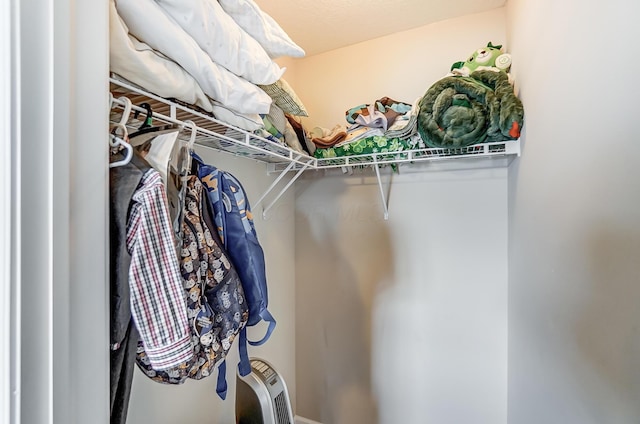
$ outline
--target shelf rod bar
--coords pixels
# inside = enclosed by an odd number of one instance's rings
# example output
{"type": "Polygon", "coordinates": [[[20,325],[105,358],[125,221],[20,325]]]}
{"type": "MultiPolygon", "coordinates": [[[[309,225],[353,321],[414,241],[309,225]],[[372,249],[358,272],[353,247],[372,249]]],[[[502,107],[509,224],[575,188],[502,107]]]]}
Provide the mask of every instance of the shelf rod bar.
{"type": "Polygon", "coordinates": [[[295,165],[297,160],[302,156],[298,155],[293,161],[289,163],[289,164],[272,183],[258,200],[254,203],[253,208],[257,207],[265,198],[275,187],[281,180],[291,169],[295,165]]]}
{"type": "Polygon", "coordinates": [[[384,212],[384,220],[388,220],[389,215],[388,210],[387,200],[386,199],[383,188],[379,169],[379,164],[378,166],[377,161],[376,159],[376,163],[373,165],[375,169],[379,188],[383,206],[384,212]]]}
{"type": "MultiPolygon", "coordinates": [[[[297,172],[292,178],[278,194],[276,197],[267,207],[263,209],[263,219],[265,219],[268,212],[280,198],[298,178],[311,164],[314,160],[310,160],[304,164],[302,168],[300,168],[297,172]]],[[[286,173],[286,171],[281,174],[282,175],[286,173]]]]}

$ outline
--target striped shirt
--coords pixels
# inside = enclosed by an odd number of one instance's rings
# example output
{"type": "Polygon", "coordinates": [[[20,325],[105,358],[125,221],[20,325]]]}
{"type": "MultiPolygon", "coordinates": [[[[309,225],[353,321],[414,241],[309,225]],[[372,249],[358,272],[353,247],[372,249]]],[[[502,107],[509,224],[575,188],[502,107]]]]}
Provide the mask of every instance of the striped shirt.
{"type": "Polygon", "coordinates": [[[153,368],[157,370],[167,370],[192,359],[193,353],[181,275],[173,240],[171,224],[167,208],[165,189],[159,173],[151,168],[145,174],[132,198],[127,226],[127,249],[131,257],[129,273],[130,298],[132,315],[144,347],[153,368]]]}

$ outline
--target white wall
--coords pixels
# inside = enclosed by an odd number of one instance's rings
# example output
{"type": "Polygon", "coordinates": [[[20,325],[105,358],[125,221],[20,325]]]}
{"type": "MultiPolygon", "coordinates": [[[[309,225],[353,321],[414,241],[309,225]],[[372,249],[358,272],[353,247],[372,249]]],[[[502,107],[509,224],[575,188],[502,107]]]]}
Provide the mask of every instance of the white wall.
{"type": "MultiPolygon", "coordinates": [[[[377,184],[370,173],[353,176],[326,176],[310,173],[296,184],[296,342],[298,414],[329,424],[414,423],[506,423],[507,407],[507,259],[507,190],[506,169],[436,172],[407,172],[404,167],[391,184],[389,221],[384,221],[377,184]]],[[[344,122],[344,110],[386,96],[410,103],[424,94],[430,85],[449,71],[452,62],[465,59],[471,52],[491,41],[498,44],[506,39],[505,9],[454,19],[295,61],[296,90],[311,114],[304,125],[329,127],[344,122]]]]}
{"type": "MultiPolygon", "coordinates": [[[[295,346],[294,339],[295,331],[294,228],[294,201],[293,190],[282,197],[269,213],[267,220],[263,220],[261,207],[253,208],[255,225],[259,240],[265,253],[269,295],[269,309],[277,321],[277,327],[267,343],[259,347],[249,346],[249,355],[265,359],[282,373],[294,403],[296,393],[295,346]]],[[[215,390],[217,372],[213,377],[200,381],[190,380],[179,386],[169,386],[154,382],[135,370],[128,424],[165,424],[188,423],[226,424],[235,422],[235,376],[238,360],[237,343],[234,343],[227,360],[227,374],[228,392],[226,401],[219,400],[215,390]]],[[[246,191],[250,203],[255,202],[275,178],[267,175],[265,164],[214,152],[213,150],[199,147],[198,152],[205,162],[230,172],[239,179],[246,191]]],[[[248,328],[249,339],[259,339],[267,328],[260,325],[248,328]]]]}
{"type": "Polygon", "coordinates": [[[295,73],[293,87],[309,112],[309,118],[304,118],[302,123],[310,128],[317,126],[331,128],[337,124],[345,124],[344,114],[347,109],[365,103],[371,103],[384,96],[410,103],[423,95],[431,84],[446,74],[454,62],[465,60],[475,49],[485,46],[487,42],[501,43],[506,41],[505,8],[500,8],[491,11],[444,21],[350,46],[325,53],[294,61],[295,73]]]}
{"type": "Polygon", "coordinates": [[[639,145],[635,102],[640,92],[637,77],[640,2],[617,0],[605,2],[570,0],[508,0],[509,44],[525,110],[524,153],[509,169],[510,246],[509,251],[509,422],[515,424],[538,423],[637,423],[640,419],[640,191],[639,145]]]}
{"type": "Polygon", "coordinates": [[[404,167],[400,174],[392,177],[390,192],[390,219],[384,222],[377,183],[371,172],[350,177],[306,178],[297,184],[296,227],[297,330],[296,334],[298,389],[298,413],[328,424],[415,423],[506,423],[506,378],[507,192],[506,169],[438,172],[408,172],[404,167]]]}

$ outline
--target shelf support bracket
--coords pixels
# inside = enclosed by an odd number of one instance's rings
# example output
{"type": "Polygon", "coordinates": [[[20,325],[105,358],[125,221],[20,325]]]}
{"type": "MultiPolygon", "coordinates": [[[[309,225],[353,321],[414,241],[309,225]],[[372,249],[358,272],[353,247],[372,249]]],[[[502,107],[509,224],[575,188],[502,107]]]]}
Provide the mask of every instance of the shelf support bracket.
{"type": "MultiPolygon", "coordinates": [[[[263,208],[263,214],[262,212],[263,219],[266,219],[267,213],[282,196],[308,167],[312,164],[314,160],[312,159],[307,162],[301,167],[287,184],[282,189],[275,198],[267,207],[263,208]]],[[[272,185],[267,192],[271,191],[275,185],[290,168],[285,169],[272,185]]],[[[260,201],[265,197],[263,196],[260,201]]],[[[290,166],[294,165],[292,163],[290,166]]]]}
{"type": "Polygon", "coordinates": [[[288,166],[283,170],[262,195],[254,204],[253,207],[257,207],[275,187],[286,174],[288,172],[293,168],[297,160],[303,155],[298,155],[294,160],[294,161],[290,162],[288,166]]]}
{"type": "Polygon", "coordinates": [[[384,212],[384,220],[388,220],[389,215],[388,210],[388,206],[386,197],[383,189],[380,172],[379,167],[379,166],[376,159],[374,166],[373,164],[375,170],[379,188],[380,193],[384,212]]]}

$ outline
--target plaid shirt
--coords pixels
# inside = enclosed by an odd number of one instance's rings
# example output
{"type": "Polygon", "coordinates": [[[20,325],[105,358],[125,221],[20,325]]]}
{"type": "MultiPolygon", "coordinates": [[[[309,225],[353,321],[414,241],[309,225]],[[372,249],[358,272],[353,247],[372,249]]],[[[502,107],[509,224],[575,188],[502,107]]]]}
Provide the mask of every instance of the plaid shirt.
{"type": "Polygon", "coordinates": [[[127,249],[131,257],[129,276],[132,315],[146,352],[154,369],[163,370],[172,368],[191,359],[193,354],[181,275],[173,241],[172,228],[167,208],[165,189],[158,171],[151,169],[146,172],[133,196],[127,226],[127,249]]]}

